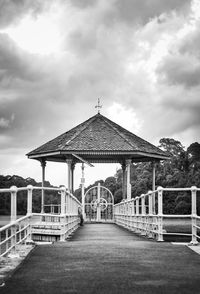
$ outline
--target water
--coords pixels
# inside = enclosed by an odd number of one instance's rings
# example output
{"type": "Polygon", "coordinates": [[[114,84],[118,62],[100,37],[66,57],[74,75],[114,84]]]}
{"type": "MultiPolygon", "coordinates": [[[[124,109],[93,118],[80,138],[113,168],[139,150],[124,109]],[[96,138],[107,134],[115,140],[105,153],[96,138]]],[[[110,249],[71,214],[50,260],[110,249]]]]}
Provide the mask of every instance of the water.
{"type": "MultiPolygon", "coordinates": [[[[9,223],[10,223],[10,216],[8,215],[4,216],[6,215],[0,215],[0,227],[1,227],[9,223]]],[[[23,217],[22,216],[22,215],[18,215],[17,218],[23,217]]]]}

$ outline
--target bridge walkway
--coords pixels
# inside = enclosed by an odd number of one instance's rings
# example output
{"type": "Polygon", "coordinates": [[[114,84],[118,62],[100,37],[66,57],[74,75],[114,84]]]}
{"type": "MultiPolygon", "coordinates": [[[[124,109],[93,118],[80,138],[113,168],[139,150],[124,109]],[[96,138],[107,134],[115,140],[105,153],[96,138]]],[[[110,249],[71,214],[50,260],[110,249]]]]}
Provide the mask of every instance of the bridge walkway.
{"type": "Polygon", "coordinates": [[[113,224],[87,224],[78,229],[69,242],[60,242],[49,245],[37,246],[31,254],[6,282],[6,285],[0,289],[0,294],[19,294],[23,293],[30,294],[58,293],[83,294],[121,294],[125,293],[129,294],[151,294],[161,294],[165,293],[176,294],[192,293],[190,294],[200,293],[200,256],[185,246],[181,245],[173,245],[169,243],[160,243],[142,238],[113,224]]]}

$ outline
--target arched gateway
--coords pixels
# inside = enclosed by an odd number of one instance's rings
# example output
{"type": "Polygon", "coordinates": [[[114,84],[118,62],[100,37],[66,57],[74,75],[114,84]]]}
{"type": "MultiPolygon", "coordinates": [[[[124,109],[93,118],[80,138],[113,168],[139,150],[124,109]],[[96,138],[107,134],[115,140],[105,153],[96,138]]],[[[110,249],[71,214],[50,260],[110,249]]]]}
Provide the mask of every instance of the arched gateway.
{"type": "MultiPolygon", "coordinates": [[[[42,182],[44,186],[45,174],[45,170],[46,162],[50,161],[67,163],[68,167],[68,190],[73,193],[74,187],[74,171],[76,163],[82,163],[82,203],[84,206],[84,162],[92,166],[92,163],[121,163],[123,173],[122,190],[123,198],[131,199],[130,167],[133,162],[153,162],[152,185],[152,190],[155,190],[155,163],[168,158],[168,154],[153,145],[130,132],[102,115],[98,112],[98,113],[84,122],[75,127],[27,154],[28,158],[37,160],[41,163],[42,169],[42,182]]],[[[43,190],[42,201],[42,212],[44,205],[44,192],[43,190]]],[[[96,204],[98,208],[98,203],[94,201],[93,210],[96,204]]]]}
{"type": "Polygon", "coordinates": [[[86,191],[84,198],[84,215],[85,221],[96,222],[112,222],[113,220],[113,214],[114,198],[110,190],[105,187],[101,186],[99,182],[98,186],[91,187],[91,188],[86,191]]]}

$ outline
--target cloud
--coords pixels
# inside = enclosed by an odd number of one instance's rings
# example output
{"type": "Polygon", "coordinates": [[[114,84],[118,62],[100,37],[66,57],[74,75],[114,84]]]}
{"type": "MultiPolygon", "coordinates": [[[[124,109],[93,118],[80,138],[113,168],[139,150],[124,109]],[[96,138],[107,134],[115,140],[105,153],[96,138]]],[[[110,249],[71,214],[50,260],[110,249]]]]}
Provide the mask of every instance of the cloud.
{"type": "Polygon", "coordinates": [[[12,23],[17,23],[26,13],[31,14],[36,16],[39,12],[40,14],[46,6],[48,1],[44,0],[33,0],[35,1],[29,0],[1,0],[0,5],[0,27],[3,28],[7,26],[12,23]]]}
{"type": "Polygon", "coordinates": [[[32,65],[33,56],[31,56],[16,46],[16,45],[7,34],[3,33],[0,33],[0,82],[2,86],[11,82],[15,79],[31,80],[35,80],[36,79],[41,78],[39,71],[39,69],[36,73],[34,62],[32,65]]]}
{"type": "Polygon", "coordinates": [[[114,0],[113,3],[113,10],[109,12],[106,16],[107,22],[111,23],[115,23],[119,21],[131,24],[142,25],[147,24],[151,19],[156,18],[164,14],[168,14],[174,11],[181,13],[187,13],[190,8],[190,1],[186,0],[170,0],[166,1],[156,0],[142,0],[144,1],[136,0],[123,0],[125,1],[118,0],[114,0]]]}
{"type": "Polygon", "coordinates": [[[197,13],[198,10],[200,11],[200,5],[198,9],[195,5],[196,1],[193,1],[192,12],[188,14],[187,18],[185,18],[185,24],[176,31],[174,36],[171,40],[167,53],[161,61],[156,70],[158,77],[160,82],[165,83],[168,85],[181,85],[187,88],[197,87],[200,83],[200,52],[199,48],[200,42],[199,17],[197,13]],[[197,11],[193,9],[196,7],[197,11]]]}
{"type": "Polygon", "coordinates": [[[71,4],[76,7],[79,8],[84,9],[88,9],[86,8],[91,7],[95,6],[98,1],[99,0],[83,0],[85,1],[79,0],[70,0],[71,4]]]}
{"type": "Polygon", "coordinates": [[[13,113],[10,118],[11,119],[7,119],[3,117],[0,118],[0,128],[8,128],[13,121],[14,121],[15,117],[15,116],[13,113]]]}
{"type": "Polygon", "coordinates": [[[200,60],[193,56],[186,54],[180,54],[176,55],[170,55],[165,58],[163,63],[161,64],[157,70],[157,73],[160,78],[161,81],[164,82],[174,85],[182,85],[189,88],[197,86],[200,84],[200,60]]]}
{"type": "Polygon", "coordinates": [[[181,54],[189,54],[198,58],[200,58],[200,32],[199,28],[200,26],[200,22],[198,19],[195,23],[195,26],[192,31],[189,32],[182,41],[180,45],[180,46],[179,50],[181,54]]]}
{"type": "Polygon", "coordinates": [[[0,119],[0,128],[7,128],[9,125],[9,120],[8,120],[3,117],[1,118],[0,119]]]}
{"type": "Polygon", "coordinates": [[[12,153],[17,154],[14,160],[15,164],[14,170],[20,169],[20,157],[29,151],[75,126],[96,113],[95,106],[99,97],[103,106],[102,113],[133,132],[155,144],[163,137],[179,136],[185,145],[189,145],[193,137],[195,142],[199,140],[200,127],[199,110],[199,72],[200,68],[199,55],[199,33],[198,18],[194,18],[194,9],[190,8],[191,1],[176,0],[164,1],[159,0],[129,1],[120,1],[116,0],[106,1],[73,0],[63,1],[45,1],[45,11],[41,1],[8,1],[7,8],[4,1],[5,19],[0,22],[1,26],[21,26],[24,18],[32,21],[31,26],[35,24],[33,19],[47,22],[51,21],[52,26],[59,34],[60,46],[59,50],[46,54],[40,54],[39,44],[35,44],[38,54],[23,49],[12,40],[10,34],[0,33],[0,147],[6,159],[4,163],[5,168],[10,157],[10,165],[13,158],[12,153]]]}

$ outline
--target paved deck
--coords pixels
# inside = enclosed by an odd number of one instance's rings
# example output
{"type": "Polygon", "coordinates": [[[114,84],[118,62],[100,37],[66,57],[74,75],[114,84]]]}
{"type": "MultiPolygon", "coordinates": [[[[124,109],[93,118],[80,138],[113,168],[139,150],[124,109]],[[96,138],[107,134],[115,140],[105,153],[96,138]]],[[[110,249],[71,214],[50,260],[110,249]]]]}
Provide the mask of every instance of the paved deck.
{"type": "Polygon", "coordinates": [[[37,294],[44,293],[57,293],[106,294],[140,293],[157,294],[172,293],[179,294],[190,293],[195,294],[200,293],[200,256],[185,246],[179,245],[175,246],[169,243],[159,243],[141,238],[113,224],[88,224],[83,227],[79,228],[71,240],[67,242],[38,246],[17,270],[10,279],[8,279],[5,286],[0,289],[0,293],[12,294],[25,293],[37,294]]]}

